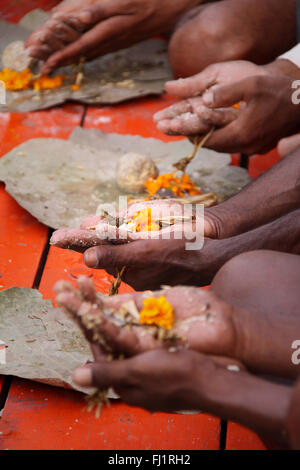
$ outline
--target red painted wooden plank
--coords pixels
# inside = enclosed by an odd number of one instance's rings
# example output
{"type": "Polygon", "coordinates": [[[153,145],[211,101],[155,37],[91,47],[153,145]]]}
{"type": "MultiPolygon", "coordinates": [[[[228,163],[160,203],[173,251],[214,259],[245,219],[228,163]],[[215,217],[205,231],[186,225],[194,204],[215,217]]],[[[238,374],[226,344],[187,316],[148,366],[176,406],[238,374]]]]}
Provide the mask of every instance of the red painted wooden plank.
{"type": "MultiPolygon", "coordinates": [[[[51,246],[47,259],[39,290],[40,290],[45,298],[55,300],[55,295],[53,289],[54,284],[59,280],[66,280],[70,282],[75,286],[77,278],[81,275],[85,275],[93,279],[96,289],[100,292],[107,294],[110,288],[111,282],[114,278],[106,273],[104,270],[94,270],[86,267],[83,261],[83,257],[81,254],[66,250],[62,250],[51,246]]],[[[122,282],[119,292],[122,293],[133,291],[134,290],[122,282]]]]}
{"type": "Polygon", "coordinates": [[[182,140],[182,137],[173,137],[167,136],[158,130],[153,120],[154,113],[174,103],[176,99],[166,94],[159,97],[144,98],[133,101],[126,102],[117,106],[90,106],[87,111],[84,123],[84,128],[96,128],[106,132],[114,132],[122,134],[140,135],[144,137],[150,137],[157,138],[164,141],[182,140]]]}
{"type": "Polygon", "coordinates": [[[74,127],[80,125],[84,108],[81,104],[67,104],[62,107],[57,107],[47,110],[39,111],[28,113],[0,113],[0,154],[1,156],[9,151],[16,146],[30,139],[43,137],[62,138],[68,138],[74,127]]]}
{"type": "MultiPolygon", "coordinates": [[[[3,184],[0,189],[0,214],[2,222],[0,226],[0,289],[7,288],[16,285],[30,287],[32,286],[35,275],[46,240],[48,229],[40,223],[16,203],[5,191],[3,184]]],[[[74,127],[80,123],[83,112],[83,107],[74,105],[61,109],[54,109],[49,113],[43,112],[39,113],[19,114],[0,113],[1,133],[0,156],[22,142],[34,137],[51,136],[64,138],[68,136],[74,127]]]]}
{"type": "MultiPolygon", "coordinates": [[[[17,204],[5,190],[3,184],[0,184],[0,216],[1,220],[0,229],[0,290],[15,286],[32,287],[44,247],[47,240],[48,228],[40,223],[26,211],[17,204]]],[[[0,113],[0,157],[16,146],[30,138],[41,137],[54,137],[67,138],[75,126],[80,124],[84,110],[83,106],[69,105],[62,108],[58,108],[47,111],[25,114],[0,113]]]]}
{"type": "Polygon", "coordinates": [[[17,23],[23,16],[33,9],[40,8],[44,10],[49,10],[58,4],[60,0],[0,0],[0,13],[1,19],[4,19],[6,21],[17,23]]]}
{"type": "Polygon", "coordinates": [[[118,401],[114,401],[109,408],[104,408],[99,421],[91,414],[87,413],[81,394],[73,391],[54,388],[21,380],[14,380],[0,423],[0,449],[68,449],[134,450],[159,449],[165,450],[200,449],[218,449],[219,441],[219,420],[205,415],[182,415],[157,413],[151,414],[143,410],[126,406],[118,401]]]}
{"type": "Polygon", "coordinates": [[[229,421],[227,431],[226,450],[281,450],[282,448],[277,444],[263,437],[258,435],[252,431],[236,423],[230,422],[229,421]]]}
{"type": "Polygon", "coordinates": [[[256,155],[252,157],[250,157],[249,162],[249,173],[252,178],[256,178],[266,171],[278,162],[280,159],[277,149],[273,149],[273,150],[263,155],[256,155]]]}

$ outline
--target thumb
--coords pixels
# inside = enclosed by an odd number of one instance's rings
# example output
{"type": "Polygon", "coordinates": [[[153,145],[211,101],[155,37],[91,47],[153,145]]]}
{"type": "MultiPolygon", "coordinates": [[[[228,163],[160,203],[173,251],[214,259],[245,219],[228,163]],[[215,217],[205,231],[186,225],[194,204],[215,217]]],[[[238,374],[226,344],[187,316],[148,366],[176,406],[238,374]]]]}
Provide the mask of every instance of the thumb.
{"type": "Polygon", "coordinates": [[[233,84],[225,86],[217,86],[214,88],[209,90],[203,95],[202,99],[205,106],[212,108],[223,108],[232,106],[235,104],[245,100],[246,85],[244,80],[233,84]]]}
{"type": "Polygon", "coordinates": [[[128,360],[117,361],[109,362],[100,362],[90,363],[82,367],[77,368],[74,372],[72,377],[74,382],[78,385],[83,387],[87,387],[96,386],[97,388],[104,389],[117,386],[125,382],[128,375],[128,371],[130,364],[130,359],[128,360]]]}
{"type": "Polygon", "coordinates": [[[125,245],[107,245],[94,247],[87,250],[84,254],[84,260],[86,265],[91,268],[101,268],[99,269],[114,268],[120,269],[124,266],[137,266],[143,264],[143,258],[139,244],[139,242],[132,242],[125,245]]]}

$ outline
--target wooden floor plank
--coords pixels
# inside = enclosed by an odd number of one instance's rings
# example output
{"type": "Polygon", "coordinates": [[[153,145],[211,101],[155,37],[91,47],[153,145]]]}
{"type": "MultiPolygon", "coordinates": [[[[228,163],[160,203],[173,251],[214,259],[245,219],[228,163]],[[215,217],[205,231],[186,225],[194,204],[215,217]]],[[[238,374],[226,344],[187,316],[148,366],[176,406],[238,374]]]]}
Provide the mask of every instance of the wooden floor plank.
{"type": "MultiPolygon", "coordinates": [[[[0,290],[15,286],[32,287],[48,235],[48,228],[40,223],[19,205],[5,190],[3,184],[0,184],[0,216],[1,220],[0,229],[0,290]]],[[[52,110],[26,114],[8,113],[0,113],[0,157],[16,146],[32,138],[41,137],[52,137],[67,138],[76,125],[80,124],[85,107],[78,105],[68,105],[61,108],[53,108],[52,110]]]]}
{"type": "MultiPolygon", "coordinates": [[[[14,380],[0,425],[0,449],[148,449],[217,449],[219,444],[219,420],[206,415],[188,416],[161,414],[151,415],[141,410],[128,407],[121,403],[114,403],[110,409],[105,409],[100,421],[87,414],[83,407],[81,393],[57,389],[27,381],[14,380]]],[[[2,289],[16,284],[31,287],[48,230],[17,205],[1,186],[0,191],[0,214],[2,222],[0,229],[0,284],[2,289]]],[[[21,114],[0,114],[0,156],[20,143],[34,137],[54,137],[67,138],[74,126],[79,124],[82,113],[82,106],[74,104],[63,107],[63,113],[60,108],[35,113],[21,114]]],[[[165,95],[159,98],[138,100],[115,107],[89,107],[85,122],[86,128],[98,128],[104,131],[155,137],[165,141],[180,139],[167,137],[158,131],[152,119],[153,113],[173,103],[174,99],[165,95]]],[[[86,274],[92,277],[98,289],[107,293],[112,278],[102,271],[94,271],[86,269],[80,255],[51,247],[41,285],[42,294],[49,299],[54,297],[52,287],[56,280],[63,278],[74,282],[79,274],[86,274]]],[[[0,0],[0,15],[4,20],[16,22],[31,9],[39,7],[47,10],[58,4],[58,0],[0,0]]],[[[265,449],[265,444],[257,435],[235,423],[228,423],[227,449],[265,449]]],[[[278,155],[273,152],[265,156],[256,156],[251,158],[249,167],[250,175],[255,178],[278,160],[278,155]]],[[[128,286],[122,285],[121,291],[130,290],[128,286]]],[[[237,164],[239,157],[235,156],[233,162],[237,164]]]]}
{"type": "Polygon", "coordinates": [[[48,110],[39,111],[27,113],[0,113],[0,154],[1,156],[9,151],[16,146],[30,139],[35,138],[49,137],[56,138],[62,138],[67,139],[74,128],[80,124],[84,110],[84,106],[77,104],[67,104],[61,107],[55,107],[48,110]]]}
{"type": "Polygon", "coordinates": [[[226,450],[281,450],[282,448],[277,444],[268,439],[261,437],[252,431],[236,423],[230,422],[228,424],[227,433],[226,450]]]}
{"type": "MultiPolygon", "coordinates": [[[[55,300],[55,295],[53,289],[54,284],[59,280],[65,280],[71,282],[75,287],[77,279],[81,275],[89,276],[93,281],[97,291],[108,294],[113,277],[109,275],[103,270],[94,270],[86,267],[83,261],[83,257],[81,254],[51,246],[50,249],[39,289],[45,298],[55,300]]],[[[119,290],[120,293],[132,292],[134,290],[123,282],[119,290]]]]}
{"type": "MultiPolygon", "coordinates": [[[[41,255],[47,240],[48,228],[40,223],[26,211],[17,204],[6,192],[2,184],[0,190],[0,215],[1,219],[0,230],[0,290],[14,285],[28,287],[32,286],[41,255]]],[[[47,112],[23,114],[0,113],[1,142],[0,147],[0,156],[26,140],[36,137],[54,137],[67,138],[74,127],[80,123],[84,107],[75,105],[51,110],[48,115],[47,112]]]]}
{"type": "Polygon", "coordinates": [[[184,139],[181,137],[170,137],[160,132],[157,128],[153,120],[154,113],[173,104],[177,99],[165,94],[159,97],[144,98],[132,101],[126,102],[117,106],[89,106],[86,115],[84,123],[84,128],[96,128],[106,132],[114,132],[127,135],[139,135],[143,137],[151,137],[159,139],[166,142],[184,139]]]}
{"type": "Polygon", "coordinates": [[[256,178],[258,177],[274,165],[280,161],[280,158],[277,149],[275,149],[263,155],[256,155],[252,157],[250,157],[249,162],[249,173],[252,178],[256,178]]]}
{"type": "Polygon", "coordinates": [[[159,449],[163,450],[218,449],[220,428],[218,419],[205,415],[186,415],[157,413],[151,414],[143,410],[126,406],[120,402],[114,401],[109,408],[104,408],[99,420],[87,412],[81,394],[73,391],[58,389],[21,380],[14,380],[0,423],[0,449],[30,449],[65,449],[86,450],[90,449],[103,450],[134,450],[159,449]]]}

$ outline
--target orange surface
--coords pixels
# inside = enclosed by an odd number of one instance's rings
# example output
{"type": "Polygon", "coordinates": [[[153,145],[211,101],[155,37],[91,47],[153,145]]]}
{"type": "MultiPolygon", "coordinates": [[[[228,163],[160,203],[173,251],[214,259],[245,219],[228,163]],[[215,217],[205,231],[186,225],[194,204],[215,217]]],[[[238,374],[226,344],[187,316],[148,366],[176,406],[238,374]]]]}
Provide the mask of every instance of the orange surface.
{"type": "MultiPolygon", "coordinates": [[[[85,411],[81,394],[14,378],[0,423],[0,449],[188,449],[218,449],[220,437],[220,420],[204,414],[190,416],[158,413],[152,415],[142,410],[131,408],[115,400],[110,408],[104,409],[100,422],[85,411]]],[[[23,210],[1,187],[0,192],[0,214],[2,222],[0,228],[0,284],[2,289],[15,285],[32,287],[47,237],[48,229],[23,210]]],[[[22,142],[34,137],[48,137],[67,138],[74,127],[80,124],[84,108],[76,103],[40,112],[21,114],[0,113],[0,157],[22,142]]],[[[165,136],[158,131],[152,119],[152,114],[175,101],[167,95],[157,98],[142,99],[117,106],[89,107],[84,122],[84,128],[97,128],[105,131],[154,137],[167,141],[178,139],[165,136]]],[[[82,255],[51,247],[45,265],[39,288],[45,298],[54,298],[53,285],[58,279],[66,279],[74,283],[78,275],[83,273],[91,276],[100,292],[108,292],[111,277],[104,272],[87,269],[82,262],[82,255]]],[[[48,9],[58,2],[37,0],[0,1],[1,18],[11,21],[17,21],[27,12],[36,7],[48,9]]],[[[233,423],[228,423],[227,449],[264,449],[264,444],[255,434],[233,423]]],[[[275,162],[277,157],[274,153],[265,157],[252,157],[250,164],[250,174],[255,177],[275,162]]],[[[120,292],[129,291],[129,287],[123,284],[120,292]]],[[[233,158],[233,164],[238,164],[239,158],[236,154],[233,158]]],[[[2,382],[0,376],[0,390],[2,382]]]]}
{"type": "Polygon", "coordinates": [[[151,414],[143,410],[129,407],[119,402],[114,401],[110,408],[104,408],[99,420],[86,411],[81,394],[73,391],[54,388],[22,380],[14,380],[1,420],[0,449],[67,449],[86,450],[91,449],[112,450],[161,449],[165,450],[198,449],[218,449],[219,441],[219,421],[209,416],[203,415],[188,416],[184,415],[159,413],[151,414]]]}
{"type": "Polygon", "coordinates": [[[49,10],[58,4],[60,0],[0,0],[0,13],[1,19],[11,22],[17,22],[26,14],[30,11],[36,8],[40,8],[44,10],[49,10]]]}
{"type": "Polygon", "coordinates": [[[259,436],[255,433],[244,427],[236,423],[230,422],[228,425],[227,433],[226,450],[264,450],[268,449],[273,450],[282,450],[277,445],[270,441],[259,436]]]}
{"type": "MultiPolygon", "coordinates": [[[[110,281],[115,279],[102,270],[94,270],[86,267],[83,261],[83,255],[66,250],[62,250],[56,247],[51,247],[47,259],[40,286],[39,290],[40,290],[45,298],[54,300],[55,295],[53,289],[54,284],[59,280],[65,280],[71,282],[75,287],[77,278],[81,275],[89,276],[93,281],[98,291],[103,293],[108,294],[111,283],[110,281]]],[[[120,293],[130,292],[134,290],[125,284],[123,282],[119,290],[120,293]]]]}
{"type": "Polygon", "coordinates": [[[280,158],[276,148],[266,154],[262,155],[256,155],[252,157],[249,158],[249,173],[252,178],[256,178],[266,171],[274,165],[279,162],[280,158]]]}

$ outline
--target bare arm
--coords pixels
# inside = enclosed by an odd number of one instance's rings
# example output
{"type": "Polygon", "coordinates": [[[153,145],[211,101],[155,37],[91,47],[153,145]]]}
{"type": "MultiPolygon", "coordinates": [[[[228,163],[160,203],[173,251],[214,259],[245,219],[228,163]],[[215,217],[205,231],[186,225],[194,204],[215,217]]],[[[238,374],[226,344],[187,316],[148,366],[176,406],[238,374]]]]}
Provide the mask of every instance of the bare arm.
{"type": "Polygon", "coordinates": [[[286,214],[300,207],[300,149],[297,149],[294,153],[287,157],[257,179],[249,184],[237,194],[218,206],[206,210],[206,215],[212,220],[215,227],[217,238],[224,238],[236,235],[258,227],[286,214]]]}

